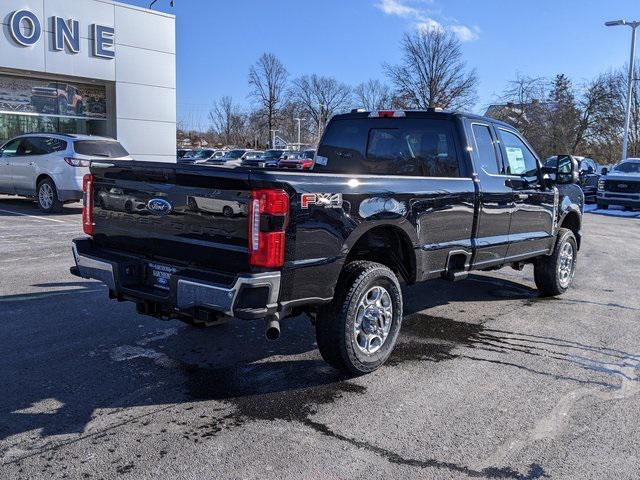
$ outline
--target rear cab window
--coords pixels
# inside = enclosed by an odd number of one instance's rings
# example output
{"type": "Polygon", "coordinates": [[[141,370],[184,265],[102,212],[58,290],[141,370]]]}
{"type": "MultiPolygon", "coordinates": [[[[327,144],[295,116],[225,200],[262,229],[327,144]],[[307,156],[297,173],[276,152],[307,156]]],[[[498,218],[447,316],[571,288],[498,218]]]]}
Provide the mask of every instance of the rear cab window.
{"type": "Polygon", "coordinates": [[[128,153],[120,143],[116,141],[100,140],[79,140],[74,143],[74,149],[77,154],[88,156],[111,158],[119,158],[128,156],[128,153]]]}
{"type": "Polygon", "coordinates": [[[421,118],[339,118],[333,120],[329,125],[319,148],[314,171],[321,173],[363,174],[437,177],[450,178],[461,176],[459,149],[456,142],[456,131],[453,121],[443,119],[421,118]]]}

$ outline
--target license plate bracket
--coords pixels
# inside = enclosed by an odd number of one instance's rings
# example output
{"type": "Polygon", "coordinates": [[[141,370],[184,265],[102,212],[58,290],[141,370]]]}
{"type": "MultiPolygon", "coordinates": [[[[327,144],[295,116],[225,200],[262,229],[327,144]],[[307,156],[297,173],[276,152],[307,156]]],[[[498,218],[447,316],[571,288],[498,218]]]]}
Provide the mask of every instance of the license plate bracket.
{"type": "Polygon", "coordinates": [[[171,276],[177,272],[177,268],[166,265],[155,263],[147,263],[148,275],[148,281],[152,287],[166,291],[170,290],[169,284],[171,276]]]}

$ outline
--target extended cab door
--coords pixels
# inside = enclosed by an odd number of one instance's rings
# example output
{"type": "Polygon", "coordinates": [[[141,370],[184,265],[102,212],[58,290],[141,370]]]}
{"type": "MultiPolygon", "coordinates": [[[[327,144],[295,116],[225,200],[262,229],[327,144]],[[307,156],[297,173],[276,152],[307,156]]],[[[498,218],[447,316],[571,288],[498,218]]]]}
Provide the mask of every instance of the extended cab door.
{"type": "Polygon", "coordinates": [[[473,150],[472,154],[479,187],[478,213],[473,264],[474,268],[482,268],[503,263],[509,247],[509,234],[512,211],[514,206],[512,189],[506,183],[506,179],[502,174],[502,164],[498,139],[495,131],[489,122],[478,120],[466,120],[466,126],[470,136],[469,144],[473,150]]]}
{"type": "Polygon", "coordinates": [[[540,163],[532,149],[517,132],[501,127],[497,127],[504,163],[504,170],[507,185],[511,188],[514,200],[514,205],[509,233],[509,245],[507,256],[509,260],[513,260],[548,252],[553,246],[554,221],[557,201],[557,192],[555,188],[543,188],[541,182],[540,163]]]}

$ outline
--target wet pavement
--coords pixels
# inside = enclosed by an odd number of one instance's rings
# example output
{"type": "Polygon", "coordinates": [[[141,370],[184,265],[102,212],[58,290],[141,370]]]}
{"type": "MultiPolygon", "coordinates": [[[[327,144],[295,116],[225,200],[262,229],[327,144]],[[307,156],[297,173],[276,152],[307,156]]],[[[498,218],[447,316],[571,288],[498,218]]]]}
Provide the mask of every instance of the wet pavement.
{"type": "Polygon", "coordinates": [[[574,289],[559,299],[540,299],[533,285],[531,268],[476,274],[457,284],[438,281],[405,288],[405,316],[399,343],[387,365],[372,375],[349,379],[324,364],[317,351],[311,323],[303,316],[283,322],[281,341],[271,343],[264,339],[263,323],[235,321],[215,328],[199,329],[176,322],[165,322],[137,315],[133,304],[109,302],[104,286],[70,276],[69,239],[80,235],[79,207],[66,207],[63,214],[42,218],[27,201],[0,198],[0,385],[0,478],[250,478],[422,478],[598,478],[636,479],[640,476],[638,408],[640,404],[640,300],[637,293],[640,261],[640,224],[637,219],[586,215],[585,239],[574,289]]]}

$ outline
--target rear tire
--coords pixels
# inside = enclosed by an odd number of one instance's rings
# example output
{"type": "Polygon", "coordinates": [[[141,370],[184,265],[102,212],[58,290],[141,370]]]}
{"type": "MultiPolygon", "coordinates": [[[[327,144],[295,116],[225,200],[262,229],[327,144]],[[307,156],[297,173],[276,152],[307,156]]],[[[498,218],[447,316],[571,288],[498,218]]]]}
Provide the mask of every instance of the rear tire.
{"type": "Polygon", "coordinates": [[[222,212],[225,217],[232,217],[234,213],[232,207],[231,207],[227,205],[225,207],[224,205],[222,212]]]}
{"type": "Polygon", "coordinates": [[[552,255],[538,258],[534,265],[534,274],[535,284],[543,296],[557,296],[566,292],[571,285],[575,272],[578,251],[576,238],[570,229],[560,228],[558,234],[555,247],[552,255]]]}
{"type": "Polygon", "coordinates": [[[57,213],[62,211],[63,207],[63,203],[59,200],[56,187],[54,183],[50,178],[46,178],[37,185],[36,198],[40,210],[44,213],[57,213]]]}
{"type": "Polygon", "coordinates": [[[403,313],[403,307],[401,289],[396,275],[387,267],[378,263],[366,261],[355,261],[345,266],[335,290],[336,294],[332,303],[322,308],[316,322],[316,337],[319,350],[325,361],[334,367],[351,375],[361,375],[375,371],[386,361],[394,349],[401,326],[403,313]]]}

